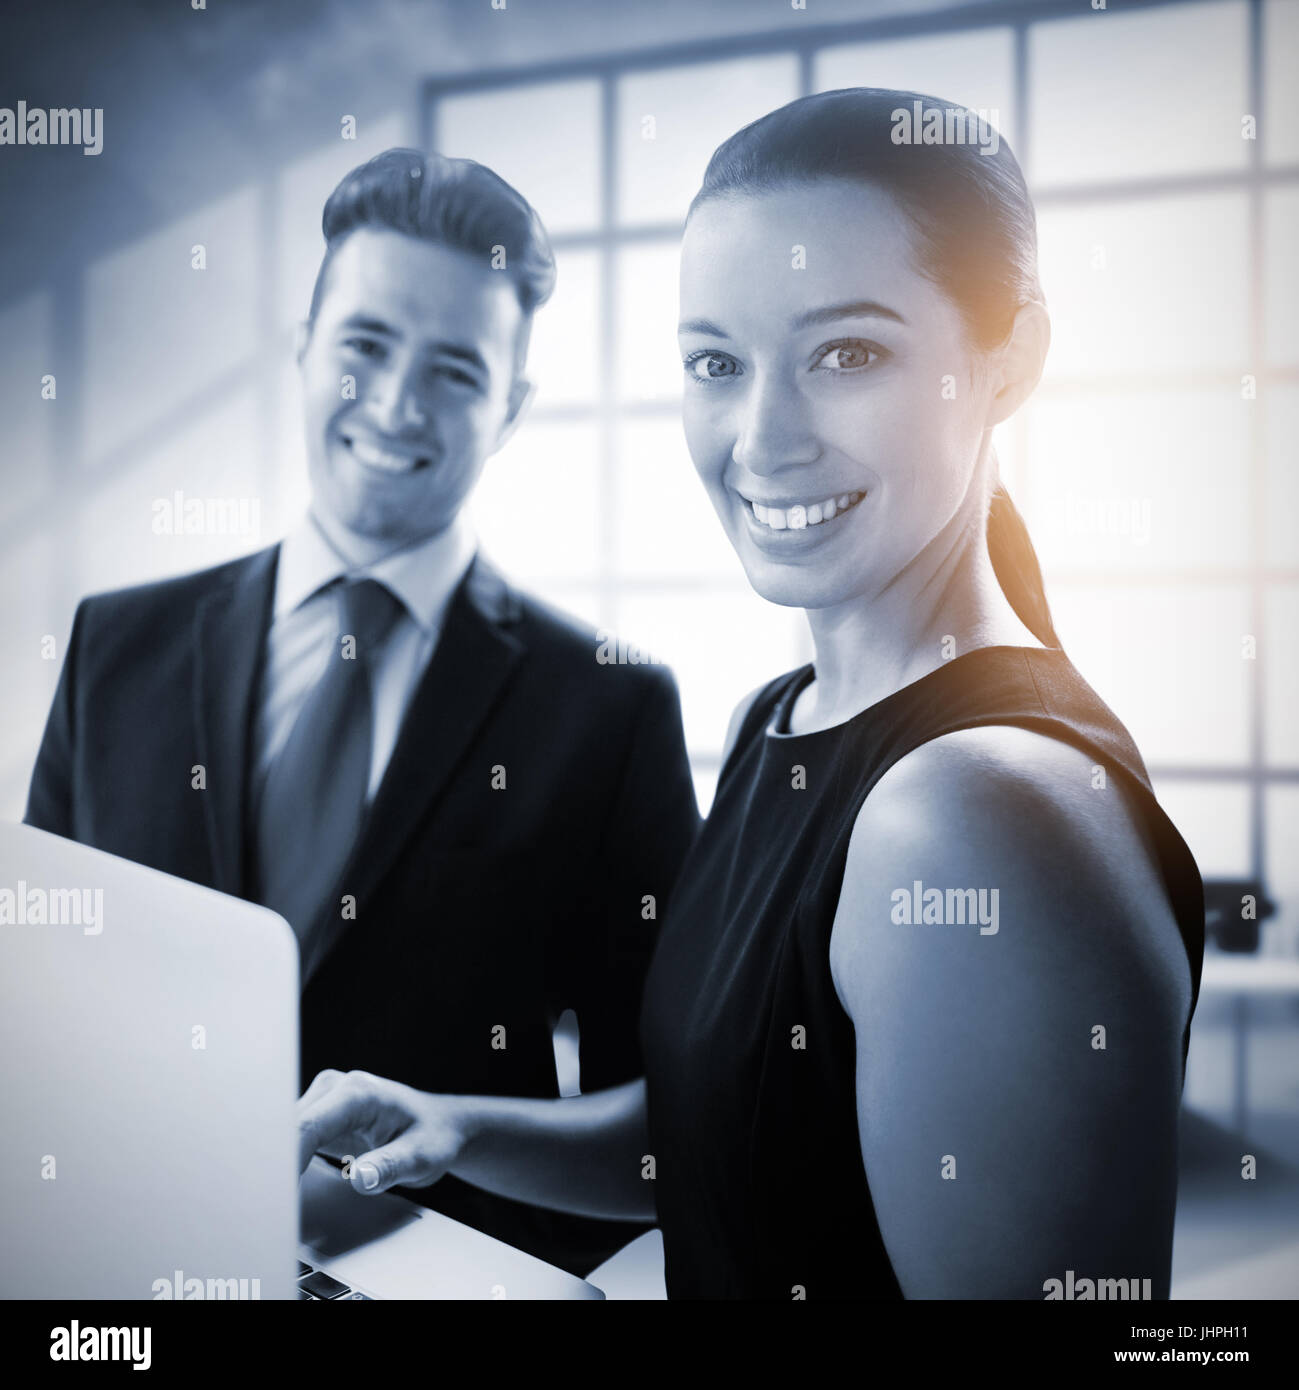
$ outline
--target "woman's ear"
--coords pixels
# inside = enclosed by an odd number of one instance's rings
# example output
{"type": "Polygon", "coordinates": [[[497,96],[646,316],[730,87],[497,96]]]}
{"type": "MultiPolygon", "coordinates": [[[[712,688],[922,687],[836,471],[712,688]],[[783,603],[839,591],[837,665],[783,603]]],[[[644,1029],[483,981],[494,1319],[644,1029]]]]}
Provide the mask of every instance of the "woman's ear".
{"type": "Polygon", "coordinates": [[[1050,320],[1044,305],[1039,302],[1031,302],[1020,307],[1005,341],[994,356],[993,388],[992,406],[987,424],[991,427],[1010,417],[1032,393],[1040,379],[1050,342],[1050,320]]]}

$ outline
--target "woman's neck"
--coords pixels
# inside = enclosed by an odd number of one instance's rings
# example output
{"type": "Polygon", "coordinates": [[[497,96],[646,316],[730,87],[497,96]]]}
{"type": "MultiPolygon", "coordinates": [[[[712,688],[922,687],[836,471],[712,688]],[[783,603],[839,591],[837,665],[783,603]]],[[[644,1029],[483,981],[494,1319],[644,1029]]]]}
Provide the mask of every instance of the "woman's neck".
{"type": "Polygon", "coordinates": [[[967,532],[919,573],[920,558],[880,594],[859,597],[830,608],[805,610],[813,638],[815,679],[800,692],[789,717],[790,732],[803,733],[836,726],[963,653],[991,645],[1043,647],[1016,614],[998,584],[983,535],[967,532]]]}

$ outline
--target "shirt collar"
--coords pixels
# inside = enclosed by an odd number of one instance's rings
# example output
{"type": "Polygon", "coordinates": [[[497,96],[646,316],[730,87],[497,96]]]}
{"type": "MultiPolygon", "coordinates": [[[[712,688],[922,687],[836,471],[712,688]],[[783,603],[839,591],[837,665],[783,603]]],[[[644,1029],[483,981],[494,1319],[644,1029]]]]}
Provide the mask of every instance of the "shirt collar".
{"type": "Polygon", "coordinates": [[[476,552],[476,538],[463,511],[441,532],[416,545],[406,547],[371,564],[354,568],[328,541],[309,512],[282,541],[277,574],[273,617],[277,619],[292,611],[337,578],[369,576],[381,581],[399,597],[417,625],[428,634],[438,627],[447,604],[476,552]]]}

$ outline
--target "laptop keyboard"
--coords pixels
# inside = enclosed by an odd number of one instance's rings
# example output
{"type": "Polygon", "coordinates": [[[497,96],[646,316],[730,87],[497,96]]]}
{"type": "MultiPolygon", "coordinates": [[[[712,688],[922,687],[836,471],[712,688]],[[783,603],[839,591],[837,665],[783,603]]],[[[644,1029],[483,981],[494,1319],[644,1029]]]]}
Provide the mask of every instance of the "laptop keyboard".
{"type": "Polygon", "coordinates": [[[346,1284],[304,1262],[298,1261],[298,1300],[315,1301],[374,1301],[370,1296],[351,1288],[346,1284]]]}

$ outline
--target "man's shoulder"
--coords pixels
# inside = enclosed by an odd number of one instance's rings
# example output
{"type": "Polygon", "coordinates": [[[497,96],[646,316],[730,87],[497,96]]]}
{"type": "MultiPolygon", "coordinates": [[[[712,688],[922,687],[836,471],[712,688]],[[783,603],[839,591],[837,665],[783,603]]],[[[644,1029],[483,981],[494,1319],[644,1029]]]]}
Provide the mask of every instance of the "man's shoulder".
{"type": "Polygon", "coordinates": [[[519,634],[527,646],[542,659],[548,668],[576,681],[590,681],[592,688],[614,696],[641,699],[651,690],[676,691],[676,682],[670,667],[648,650],[615,631],[592,624],[548,600],[528,592],[511,582],[519,634]]]}
{"type": "Polygon", "coordinates": [[[186,621],[192,618],[196,607],[204,598],[263,574],[268,576],[278,546],[273,546],[199,570],[91,594],[82,600],[79,611],[93,620],[110,619],[116,623],[138,619],[142,621],[160,621],[172,614],[186,621]]]}

